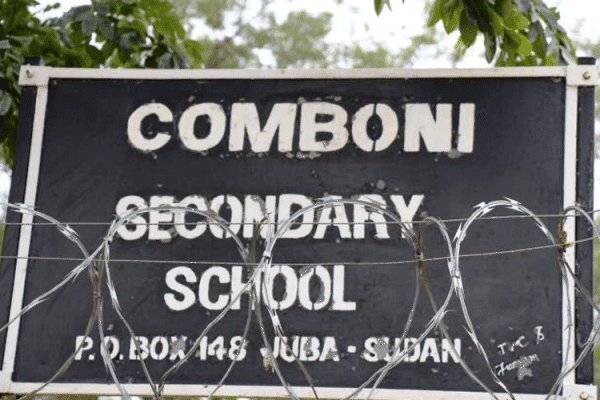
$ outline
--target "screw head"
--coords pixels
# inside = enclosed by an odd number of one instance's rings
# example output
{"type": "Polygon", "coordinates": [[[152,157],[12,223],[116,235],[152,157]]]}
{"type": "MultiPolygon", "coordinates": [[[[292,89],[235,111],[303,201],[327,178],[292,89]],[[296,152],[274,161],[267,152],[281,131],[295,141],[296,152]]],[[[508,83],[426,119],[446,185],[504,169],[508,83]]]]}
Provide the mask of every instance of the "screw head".
{"type": "Polygon", "coordinates": [[[580,392],[579,396],[579,400],[588,400],[590,399],[590,395],[587,393],[583,391],[581,392],[580,392]]]}

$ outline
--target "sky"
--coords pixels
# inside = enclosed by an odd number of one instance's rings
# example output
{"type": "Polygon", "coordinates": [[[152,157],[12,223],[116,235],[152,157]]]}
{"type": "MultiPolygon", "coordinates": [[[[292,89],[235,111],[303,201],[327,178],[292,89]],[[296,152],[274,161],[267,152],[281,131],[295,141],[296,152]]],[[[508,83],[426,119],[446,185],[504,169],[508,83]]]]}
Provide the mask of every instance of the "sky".
{"type": "MultiPolygon", "coordinates": [[[[326,11],[333,12],[332,31],[327,40],[336,43],[359,43],[367,48],[374,39],[383,43],[391,50],[398,50],[407,46],[411,37],[420,32],[425,23],[424,0],[391,0],[392,10],[386,8],[379,17],[374,13],[373,0],[276,0],[277,17],[283,19],[288,11],[304,9],[315,13],[326,11]]],[[[561,23],[570,35],[576,35],[581,39],[600,40],[600,0],[546,0],[546,4],[557,7],[561,14],[561,23]]],[[[484,59],[481,34],[477,43],[468,51],[466,56],[457,66],[464,68],[483,68],[488,66],[484,59]]],[[[414,68],[438,68],[451,67],[449,60],[423,52],[414,64],[414,68]]],[[[5,168],[0,168],[0,201],[6,201],[8,190],[9,174],[5,168]]],[[[54,17],[74,6],[90,4],[90,0],[60,0],[61,8],[52,12],[54,17]]],[[[600,208],[600,162],[596,162],[595,202],[595,209],[600,208]]],[[[455,32],[444,39],[448,47],[452,48],[459,34],[455,32]]],[[[46,5],[56,3],[56,0],[39,0],[41,9],[46,5]]]]}

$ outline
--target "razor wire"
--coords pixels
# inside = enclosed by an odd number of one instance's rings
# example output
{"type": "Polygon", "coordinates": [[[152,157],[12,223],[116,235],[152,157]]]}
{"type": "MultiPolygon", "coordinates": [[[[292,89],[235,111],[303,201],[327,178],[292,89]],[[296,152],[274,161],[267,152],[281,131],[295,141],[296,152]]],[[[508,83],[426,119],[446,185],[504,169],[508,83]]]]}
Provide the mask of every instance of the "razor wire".
{"type": "MultiPolygon", "coordinates": [[[[507,198],[477,205],[474,212],[467,218],[439,219],[427,215],[420,221],[407,221],[374,201],[334,198],[322,198],[281,221],[275,222],[274,216],[258,198],[265,219],[259,224],[254,224],[254,232],[249,249],[231,228],[230,223],[213,210],[201,210],[176,203],[151,207],[131,207],[126,214],[109,223],[97,222],[81,222],[63,223],[25,204],[7,204],[8,210],[39,218],[44,222],[10,223],[6,225],[51,226],[77,247],[82,257],[0,256],[4,259],[33,259],[78,262],[59,283],[27,304],[1,328],[1,333],[34,308],[45,302],[87,271],[91,286],[92,307],[84,332],[86,338],[96,325],[100,339],[101,355],[105,367],[123,399],[131,400],[129,394],[118,378],[117,368],[105,341],[103,285],[107,288],[110,305],[125,328],[138,355],[142,353],[135,331],[123,313],[119,296],[111,270],[111,264],[117,262],[166,262],[205,265],[214,261],[152,260],[112,259],[110,249],[120,227],[133,222],[136,217],[152,212],[164,212],[190,214],[203,218],[202,223],[215,225],[222,229],[225,237],[233,240],[241,262],[224,264],[245,266],[249,273],[248,280],[238,292],[232,294],[227,304],[216,317],[205,326],[195,338],[190,349],[158,378],[153,378],[143,357],[137,357],[144,376],[156,400],[163,398],[168,381],[198,350],[202,341],[227,315],[243,294],[248,294],[249,299],[240,349],[244,349],[248,342],[249,328],[253,322],[258,324],[265,350],[263,365],[272,369],[290,398],[295,400],[300,398],[282,371],[267,336],[267,324],[261,311],[266,309],[268,324],[281,344],[293,357],[315,399],[319,398],[313,378],[296,353],[289,348],[280,314],[267,295],[260,301],[258,295],[275,276],[279,266],[272,264],[277,242],[293,227],[303,223],[299,219],[306,213],[320,212],[348,205],[358,205],[372,212],[388,218],[384,223],[397,226],[400,230],[400,236],[414,252],[414,259],[382,262],[346,262],[350,265],[406,265],[415,267],[415,287],[409,313],[399,341],[407,337],[417,311],[417,301],[423,288],[433,314],[416,340],[409,347],[389,346],[389,360],[345,398],[350,400],[365,392],[367,400],[373,397],[376,390],[389,372],[403,362],[431,331],[438,329],[449,344],[449,350],[468,377],[493,398],[498,399],[496,392],[481,379],[460,355],[453,342],[444,320],[450,301],[457,298],[466,331],[493,382],[513,400],[513,393],[495,372],[471,318],[460,267],[461,258],[504,255],[553,248],[557,250],[557,262],[567,303],[568,341],[573,340],[575,323],[571,309],[575,300],[569,293],[569,280],[573,281],[577,291],[596,312],[600,312],[591,295],[576,277],[574,266],[569,264],[566,255],[567,248],[592,239],[600,240],[600,230],[590,213],[577,205],[566,208],[562,213],[537,215],[517,201],[507,198]],[[547,245],[534,246],[491,252],[461,254],[461,247],[472,224],[478,220],[530,219],[548,241],[547,245]],[[448,289],[443,301],[438,307],[426,278],[425,265],[428,261],[447,261],[448,277],[448,289]],[[87,225],[109,226],[99,246],[90,252],[85,247],[72,226],[87,225]],[[593,236],[568,242],[562,227],[566,218],[581,218],[592,227],[593,236]],[[434,227],[442,237],[447,253],[440,257],[426,257],[422,238],[429,227],[434,227]],[[548,218],[559,218],[558,236],[554,236],[542,220],[548,218]],[[499,209],[504,209],[518,214],[514,215],[491,216],[487,214],[499,209]],[[446,223],[459,223],[453,240],[446,223]],[[261,251],[259,241],[262,229],[264,242],[261,251]]],[[[568,354],[564,354],[561,369],[546,398],[553,398],[561,391],[563,379],[583,362],[600,338],[600,319],[596,319],[574,363],[567,364],[568,354]]],[[[83,341],[42,386],[21,398],[30,398],[61,376],[72,364],[83,347],[83,341]]],[[[223,376],[207,398],[217,394],[238,361],[239,351],[232,360],[223,376]]],[[[285,263],[311,267],[308,273],[314,274],[314,268],[321,263],[285,263]]],[[[327,226],[335,224],[331,219],[327,226]]],[[[371,221],[375,225],[383,222],[371,221]]]]}

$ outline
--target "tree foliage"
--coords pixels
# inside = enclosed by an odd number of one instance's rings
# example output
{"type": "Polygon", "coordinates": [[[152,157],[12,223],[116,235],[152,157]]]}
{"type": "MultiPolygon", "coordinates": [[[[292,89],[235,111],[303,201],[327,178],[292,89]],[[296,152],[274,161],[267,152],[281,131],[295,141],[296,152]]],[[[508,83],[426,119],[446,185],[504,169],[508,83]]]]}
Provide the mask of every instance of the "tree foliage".
{"type": "MultiPolygon", "coordinates": [[[[543,0],[434,0],[429,12],[428,24],[432,26],[440,22],[448,34],[458,29],[460,33],[460,44],[467,48],[473,46],[479,33],[483,34],[486,60],[499,66],[520,65],[528,66],[565,64],[573,61],[574,46],[559,22],[560,15],[556,8],[548,7],[543,0]]],[[[374,0],[374,5],[378,14],[382,11],[384,4],[390,6],[390,0],[374,0]]]]}
{"type": "Polygon", "coordinates": [[[251,67],[258,68],[267,66],[260,52],[268,52],[268,57],[273,59],[277,68],[293,67],[297,68],[326,67],[336,63],[337,56],[331,44],[326,41],[326,37],[331,30],[332,14],[325,12],[314,14],[303,11],[291,11],[282,22],[277,20],[273,6],[274,0],[261,0],[255,3],[257,10],[250,10],[248,0],[170,0],[192,35],[194,30],[194,22],[203,24],[207,29],[198,39],[202,44],[202,66],[209,68],[240,68],[251,67]]]}
{"type": "MultiPolygon", "coordinates": [[[[31,12],[31,7],[37,5],[36,0],[0,0],[0,127],[3,157],[11,165],[13,157],[20,99],[20,88],[18,84],[18,73],[27,56],[41,57],[45,65],[57,67],[112,67],[185,68],[195,62],[200,52],[198,43],[187,38],[186,33],[178,17],[172,13],[170,3],[164,0],[96,0],[90,5],[73,8],[60,17],[43,21],[31,12]]],[[[42,11],[46,11],[59,6],[55,4],[42,11]]]]}
{"type": "MultiPolygon", "coordinates": [[[[345,68],[398,68],[408,66],[412,64],[420,48],[424,46],[435,46],[437,52],[442,53],[440,42],[444,37],[432,27],[426,27],[423,31],[404,36],[408,45],[395,52],[390,50],[381,42],[376,39],[355,43],[350,39],[342,43],[335,43],[328,39],[331,34],[333,14],[328,12],[291,11],[283,18],[277,18],[277,3],[273,0],[257,0],[252,2],[253,8],[249,7],[249,0],[171,0],[176,13],[180,16],[190,35],[202,42],[202,67],[215,68],[261,68],[265,67],[290,68],[340,67],[345,68]]],[[[344,5],[344,0],[336,0],[340,6],[344,5]]],[[[355,20],[359,20],[360,16],[354,15],[355,20]]]]}
{"type": "MultiPolygon", "coordinates": [[[[411,37],[411,44],[395,54],[377,41],[367,47],[351,43],[333,44],[325,40],[331,29],[332,13],[290,12],[284,21],[277,21],[273,0],[258,0],[252,4],[261,3],[257,12],[248,12],[249,0],[171,0],[190,33],[194,31],[192,21],[201,21],[206,29],[200,39],[203,44],[203,61],[201,65],[205,67],[265,67],[261,54],[267,54],[276,60],[274,66],[281,68],[290,67],[304,68],[330,66],[355,67],[399,67],[411,62],[409,55],[414,56],[419,47],[436,45],[443,38],[435,28],[437,24],[442,25],[446,35],[458,30],[459,39],[451,59],[459,59],[466,49],[474,45],[480,33],[483,38],[486,60],[498,66],[519,65],[550,65],[565,64],[573,61],[574,46],[559,22],[560,16],[556,8],[548,7],[543,0],[429,0],[427,9],[429,29],[411,37]]],[[[404,0],[374,0],[374,9],[378,14],[391,7],[401,6],[404,0]]],[[[345,0],[338,0],[339,5],[345,0]]]]}

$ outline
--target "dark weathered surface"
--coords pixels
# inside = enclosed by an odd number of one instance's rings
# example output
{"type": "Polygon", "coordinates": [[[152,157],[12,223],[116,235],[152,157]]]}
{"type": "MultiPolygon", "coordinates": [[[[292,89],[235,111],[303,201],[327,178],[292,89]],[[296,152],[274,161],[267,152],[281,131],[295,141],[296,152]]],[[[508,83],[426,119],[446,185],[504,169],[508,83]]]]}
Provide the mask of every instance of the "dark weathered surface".
{"type": "MultiPolygon", "coordinates": [[[[109,222],[114,218],[117,201],[125,196],[174,196],[176,201],[194,193],[210,200],[219,195],[233,195],[243,203],[246,195],[302,194],[312,199],[334,194],[346,198],[366,194],[380,194],[395,213],[389,196],[402,194],[407,202],[414,195],[425,195],[415,220],[426,214],[446,219],[468,217],[476,204],[506,197],[515,199],[537,214],[558,214],[563,205],[564,80],[536,79],[295,80],[213,81],[111,81],[51,80],[36,208],[64,222],[109,222]],[[474,152],[452,159],[445,153],[414,152],[403,152],[403,135],[382,152],[366,153],[350,142],[341,150],[312,158],[298,152],[297,136],[292,154],[282,154],[275,148],[261,157],[249,151],[229,152],[226,139],[203,155],[185,150],[175,136],[165,147],[146,155],[127,143],[127,119],[138,106],[152,102],[165,104],[175,115],[175,124],[146,120],[148,129],[174,132],[179,115],[192,104],[208,102],[222,104],[227,116],[232,102],[255,102],[263,125],[274,103],[330,102],[344,107],[350,117],[364,104],[385,103],[397,113],[401,134],[404,128],[404,106],[408,103],[453,104],[455,122],[459,103],[476,104],[474,152]]],[[[304,363],[319,387],[355,387],[385,363],[370,362],[361,357],[368,337],[401,337],[415,289],[414,265],[374,265],[379,262],[414,259],[414,250],[399,238],[399,229],[389,228],[391,239],[376,239],[373,227],[367,225],[365,239],[341,239],[338,228],[328,228],[324,239],[305,238],[280,240],[274,250],[274,263],[322,263],[333,275],[333,264],[345,264],[345,300],[355,302],[357,311],[306,311],[297,304],[279,314],[288,336],[335,337],[341,360],[304,363]],[[350,262],[369,262],[373,265],[354,266],[350,262]],[[356,346],[356,353],[348,352],[348,346],[356,346]]],[[[531,376],[518,377],[517,369],[506,370],[502,378],[513,391],[524,393],[546,393],[561,368],[561,284],[555,249],[505,256],[466,258],[460,261],[469,309],[479,336],[497,372],[522,356],[532,357],[531,376]],[[497,345],[520,340],[526,346],[501,354],[497,345]],[[536,344],[536,327],[541,327],[545,339],[536,344]]],[[[75,347],[75,337],[82,334],[91,306],[88,278],[83,274],[76,282],[22,319],[14,379],[19,382],[42,382],[52,375],[75,347]]],[[[169,310],[163,296],[172,292],[165,283],[165,274],[180,264],[113,262],[112,271],[125,314],[138,335],[149,337],[196,336],[219,312],[206,310],[197,303],[185,311],[169,310]]],[[[144,238],[128,242],[116,238],[110,256],[120,259],[240,262],[232,240],[217,239],[208,231],[193,241],[178,237],[167,243],[144,238]]],[[[452,359],[436,362],[434,353],[422,360],[402,363],[388,375],[380,387],[440,390],[481,390],[452,359]]],[[[525,219],[476,222],[461,249],[466,254],[545,245],[548,241],[532,222],[525,219]]],[[[233,385],[279,385],[277,376],[263,368],[258,329],[252,329],[247,357],[235,367],[227,383],[233,385]]],[[[30,260],[24,303],[52,287],[74,266],[74,262],[30,260]]],[[[210,356],[204,361],[194,357],[168,382],[216,384],[229,364],[210,356]]],[[[483,380],[493,385],[464,328],[458,302],[452,301],[446,320],[452,336],[460,339],[462,356],[483,380]]],[[[77,249],[49,227],[35,227],[30,256],[79,257],[77,249]]],[[[98,349],[96,334],[93,347],[58,381],[109,383],[98,349]]],[[[106,325],[120,341],[122,360],[116,359],[117,371],[122,382],[145,383],[138,361],[129,360],[129,340],[122,324],[107,310],[106,325]]],[[[241,310],[232,310],[209,336],[208,343],[218,336],[228,339],[242,334],[248,297],[242,296],[241,310]]],[[[443,301],[450,283],[445,260],[427,263],[430,284],[438,304],[443,301]]],[[[21,136],[11,201],[19,201],[22,197],[27,136],[21,136]]],[[[90,250],[98,245],[109,226],[73,226],[90,250]]],[[[410,337],[417,337],[433,314],[422,292],[410,337]]],[[[440,237],[432,228],[426,231],[425,257],[446,256],[440,237]]],[[[292,385],[307,385],[296,365],[280,360],[285,377],[292,385]]],[[[172,364],[168,356],[162,361],[147,359],[150,372],[156,377],[172,364]]],[[[1,293],[9,293],[12,262],[4,262],[1,293]]],[[[209,297],[213,300],[229,291],[229,284],[218,285],[214,279],[209,297]]],[[[7,231],[5,252],[15,253],[14,229],[7,231]]],[[[376,139],[380,124],[371,120],[368,131],[376,139]]],[[[198,277],[208,266],[189,266],[198,277]]],[[[550,232],[556,232],[556,219],[547,219],[550,232]]],[[[346,214],[352,223],[354,208],[346,206],[346,214]]],[[[188,283],[189,287],[197,294],[199,283],[188,283]]],[[[312,289],[310,298],[315,302],[319,291],[312,289]]],[[[589,198],[591,191],[586,188],[579,195],[589,198]]],[[[448,223],[452,235],[459,224],[448,223]]],[[[285,291],[277,286],[276,297],[285,291]]],[[[581,159],[589,167],[590,157],[581,159]]],[[[207,127],[197,123],[197,131],[207,127]]]]}

